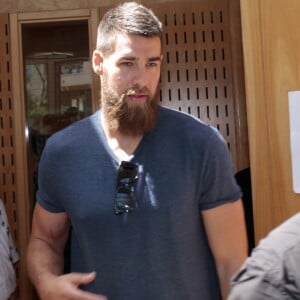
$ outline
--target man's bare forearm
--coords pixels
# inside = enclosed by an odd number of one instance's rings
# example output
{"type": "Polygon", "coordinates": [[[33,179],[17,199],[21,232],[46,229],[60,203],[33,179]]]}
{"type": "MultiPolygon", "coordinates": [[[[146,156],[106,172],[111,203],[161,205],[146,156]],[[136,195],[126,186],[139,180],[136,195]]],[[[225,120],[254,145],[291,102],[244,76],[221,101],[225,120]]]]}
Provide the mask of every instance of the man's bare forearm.
{"type": "Polygon", "coordinates": [[[63,267],[64,261],[63,252],[61,249],[60,251],[54,248],[46,241],[40,238],[36,237],[31,237],[28,247],[27,256],[27,264],[29,277],[36,288],[38,292],[49,278],[53,276],[57,276],[63,273],[63,267]]]}
{"type": "Polygon", "coordinates": [[[233,275],[237,272],[244,260],[244,258],[240,260],[236,260],[233,264],[221,267],[219,266],[217,269],[220,283],[220,287],[221,291],[222,299],[226,300],[228,296],[230,291],[230,281],[233,275]]]}

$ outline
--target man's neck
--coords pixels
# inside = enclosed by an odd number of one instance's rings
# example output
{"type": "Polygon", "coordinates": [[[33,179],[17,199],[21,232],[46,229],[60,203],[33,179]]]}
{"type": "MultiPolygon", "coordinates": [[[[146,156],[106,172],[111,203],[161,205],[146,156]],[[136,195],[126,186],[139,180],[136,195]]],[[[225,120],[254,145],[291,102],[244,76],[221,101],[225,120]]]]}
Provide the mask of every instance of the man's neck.
{"type": "Polygon", "coordinates": [[[109,146],[113,152],[120,161],[123,160],[129,160],[135,150],[139,144],[143,137],[143,135],[134,135],[124,134],[118,131],[119,130],[114,130],[110,129],[108,125],[104,114],[102,109],[101,114],[101,124],[107,140],[109,146]]]}

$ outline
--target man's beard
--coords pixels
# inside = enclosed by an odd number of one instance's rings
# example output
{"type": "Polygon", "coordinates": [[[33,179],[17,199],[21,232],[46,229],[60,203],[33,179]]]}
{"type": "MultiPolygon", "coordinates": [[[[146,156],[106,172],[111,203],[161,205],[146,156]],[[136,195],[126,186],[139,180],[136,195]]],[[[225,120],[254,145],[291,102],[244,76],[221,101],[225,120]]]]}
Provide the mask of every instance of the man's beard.
{"type": "Polygon", "coordinates": [[[113,131],[117,131],[123,134],[134,136],[141,135],[152,130],[155,124],[158,105],[156,96],[150,98],[150,93],[146,87],[141,88],[139,87],[131,88],[120,95],[113,91],[111,91],[107,82],[106,78],[103,78],[102,85],[102,98],[101,100],[108,128],[113,131]],[[127,96],[134,94],[144,94],[148,95],[146,101],[139,103],[130,101],[127,96]]]}

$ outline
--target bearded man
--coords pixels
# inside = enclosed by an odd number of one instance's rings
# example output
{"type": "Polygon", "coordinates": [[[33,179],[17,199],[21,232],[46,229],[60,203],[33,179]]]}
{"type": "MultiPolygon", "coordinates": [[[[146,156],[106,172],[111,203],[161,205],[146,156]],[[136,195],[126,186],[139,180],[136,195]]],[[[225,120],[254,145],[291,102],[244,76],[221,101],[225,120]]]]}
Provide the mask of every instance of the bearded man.
{"type": "Polygon", "coordinates": [[[157,95],[162,59],[162,25],[150,9],[133,2],[128,2],[107,11],[98,28],[97,47],[93,54],[93,68],[101,82],[101,109],[91,116],[55,134],[48,140],[39,165],[39,186],[27,259],[30,277],[41,299],[128,300],[172,300],[176,299],[193,300],[213,300],[227,297],[231,275],[241,266],[247,254],[246,234],[239,188],[235,182],[227,146],[217,130],[188,115],[159,106],[157,95]],[[71,273],[63,275],[63,254],[70,227],[71,231],[71,273]]]}

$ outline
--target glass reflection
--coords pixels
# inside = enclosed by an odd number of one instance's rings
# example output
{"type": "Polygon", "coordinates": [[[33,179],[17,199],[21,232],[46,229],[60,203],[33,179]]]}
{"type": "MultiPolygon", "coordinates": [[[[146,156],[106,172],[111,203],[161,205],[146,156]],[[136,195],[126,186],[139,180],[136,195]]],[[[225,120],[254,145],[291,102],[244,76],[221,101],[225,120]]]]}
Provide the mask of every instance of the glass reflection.
{"type": "Polygon", "coordinates": [[[26,125],[28,136],[27,140],[29,191],[32,208],[35,201],[35,193],[37,189],[38,163],[47,139],[55,132],[92,113],[91,84],[91,66],[89,56],[88,25],[86,20],[78,21],[56,22],[23,24],[22,29],[24,65],[24,76],[25,82],[24,86],[26,114],[26,125]]]}

